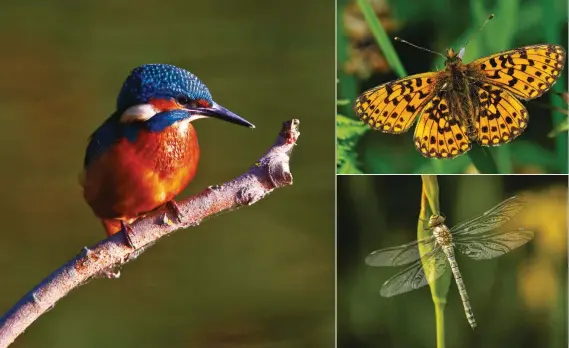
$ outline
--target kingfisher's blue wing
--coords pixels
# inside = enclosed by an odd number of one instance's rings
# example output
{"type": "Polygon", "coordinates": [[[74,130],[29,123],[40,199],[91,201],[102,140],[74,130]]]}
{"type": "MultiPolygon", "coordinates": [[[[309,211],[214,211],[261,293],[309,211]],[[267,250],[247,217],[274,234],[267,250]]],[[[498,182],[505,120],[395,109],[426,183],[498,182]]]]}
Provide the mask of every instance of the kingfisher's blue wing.
{"type": "Polygon", "coordinates": [[[99,155],[115,143],[120,137],[121,132],[120,129],[121,126],[118,120],[119,116],[116,112],[108,118],[100,127],[96,129],[94,133],[90,136],[84,160],[84,169],[99,155]]]}

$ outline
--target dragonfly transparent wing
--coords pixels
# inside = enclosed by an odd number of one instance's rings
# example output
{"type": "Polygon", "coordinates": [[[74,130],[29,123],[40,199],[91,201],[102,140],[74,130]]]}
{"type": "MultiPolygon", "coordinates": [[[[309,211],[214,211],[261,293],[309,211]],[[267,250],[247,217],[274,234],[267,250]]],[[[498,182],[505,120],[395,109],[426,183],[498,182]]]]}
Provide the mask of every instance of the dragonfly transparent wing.
{"type": "Polygon", "coordinates": [[[423,267],[422,260],[418,260],[386,281],[383,285],[380,291],[381,296],[385,297],[389,297],[420,288],[437,279],[443,274],[446,268],[446,257],[441,247],[437,245],[437,246],[425,255],[423,256],[423,260],[431,265],[429,274],[427,276],[423,267]]]}
{"type": "Polygon", "coordinates": [[[368,255],[365,260],[366,264],[377,267],[386,266],[397,266],[404,265],[417,260],[420,258],[419,249],[419,245],[427,246],[428,249],[432,249],[435,244],[435,238],[431,236],[403,245],[395,247],[391,247],[375,251],[368,255]]]}
{"type": "Polygon", "coordinates": [[[482,235],[463,237],[454,239],[455,248],[459,250],[462,253],[475,260],[483,260],[497,257],[509,252],[523,245],[531,240],[534,236],[534,232],[525,230],[514,230],[516,231],[500,232],[500,231],[482,235]]]}
{"type": "Polygon", "coordinates": [[[524,207],[524,201],[518,197],[512,197],[500,203],[480,216],[465,221],[453,226],[450,230],[453,235],[453,237],[461,235],[472,235],[486,232],[497,228],[501,226],[511,219],[515,215],[524,207]]]}

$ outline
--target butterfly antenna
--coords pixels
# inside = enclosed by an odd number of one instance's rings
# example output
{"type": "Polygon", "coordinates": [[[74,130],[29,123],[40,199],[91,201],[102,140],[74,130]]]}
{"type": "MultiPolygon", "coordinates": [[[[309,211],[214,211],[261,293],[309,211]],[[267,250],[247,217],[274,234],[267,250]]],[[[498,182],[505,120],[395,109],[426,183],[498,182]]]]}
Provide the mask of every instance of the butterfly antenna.
{"type": "Polygon", "coordinates": [[[491,14],[486,20],[477,32],[463,45],[461,49],[464,49],[471,41],[475,39],[482,30],[487,23],[492,19],[494,18],[494,14],[491,14]]]}
{"type": "Polygon", "coordinates": [[[443,58],[447,58],[444,55],[438,52],[433,51],[417,45],[411,43],[398,37],[394,37],[394,40],[397,41],[402,42],[419,49],[425,51],[442,56],[443,58]]]}
{"type": "Polygon", "coordinates": [[[560,97],[567,103],[569,103],[569,93],[567,92],[561,92],[553,91],[554,93],[560,97]]]}

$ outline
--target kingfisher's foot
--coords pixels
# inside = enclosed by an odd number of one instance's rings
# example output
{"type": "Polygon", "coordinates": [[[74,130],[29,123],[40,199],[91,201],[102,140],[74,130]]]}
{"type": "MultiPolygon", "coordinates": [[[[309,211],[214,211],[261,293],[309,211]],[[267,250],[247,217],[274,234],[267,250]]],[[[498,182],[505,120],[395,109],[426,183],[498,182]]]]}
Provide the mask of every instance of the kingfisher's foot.
{"type": "Polygon", "coordinates": [[[135,249],[135,247],[130,236],[133,234],[134,234],[134,232],[130,224],[123,220],[121,220],[121,230],[124,234],[126,238],[128,245],[134,249],[135,249]]]}
{"type": "Polygon", "coordinates": [[[178,205],[174,200],[171,200],[166,203],[167,208],[175,215],[179,223],[180,222],[181,224],[183,217],[184,219],[185,215],[181,213],[180,209],[178,205]]]}

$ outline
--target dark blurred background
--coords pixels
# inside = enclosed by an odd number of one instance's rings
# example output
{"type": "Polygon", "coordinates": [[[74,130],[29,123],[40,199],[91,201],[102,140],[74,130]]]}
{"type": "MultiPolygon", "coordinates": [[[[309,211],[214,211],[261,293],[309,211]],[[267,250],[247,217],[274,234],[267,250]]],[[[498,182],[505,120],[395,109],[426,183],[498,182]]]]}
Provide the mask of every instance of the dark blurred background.
{"type": "Polygon", "coordinates": [[[0,312],[5,312],[32,287],[86,246],[105,238],[103,228],[83,200],[78,180],[88,136],[113,112],[118,91],[131,69],[145,63],[171,63],[190,70],[206,83],[216,101],[257,125],[254,131],[215,120],[196,121],[202,153],[198,175],[181,197],[196,193],[210,185],[222,183],[246,171],[273,143],[284,120],[300,118],[301,136],[291,162],[295,185],[276,191],[258,204],[211,219],[200,226],[168,237],[123,269],[120,280],[96,280],[69,295],[31,326],[12,347],[332,347],[334,339],[334,124],[331,118],[335,98],[334,63],[334,4],[330,1],[289,1],[285,2],[239,1],[41,1],[3,2],[0,29],[3,53],[0,57],[0,116],[4,132],[1,138],[4,168],[0,174],[4,233],[0,247],[0,264],[4,284],[0,292],[0,312]]]}
{"type": "MultiPolygon", "coordinates": [[[[448,347],[518,347],[567,348],[567,176],[438,176],[441,212],[446,216],[449,227],[469,218],[480,215],[506,198],[521,194],[527,201],[527,206],[502,228],[535,230],[535,237],[527,244],[495,259],[484,261],[475,261],[457,252],[457,258],[478,326],[474,332],[468,324],[454,279],[450,285],[445,312],[446,324],[446,343],[448,347]]],[[[383,283],[404,267],[368,267],[363,260],[370,252],[387,247],[400,245],[416,240],[422,185],[420,176],[338,176],[338,260],[338,348],[391,347],[432,347],[436,346],[434,309],[429,286],[390,298],[381,297],[379,292],[383,283]]]]}
{"type": "MultiPolygon", "coordinates": [[[[465,49],[464,62],[468,63],[485,56],[527,45],[540,43],[559,44],[567,49],[567,0],[368,0],[381,24],[390,39],[398,36],[416,45],[439,52],[445,53],[447,48],[453,47],[457,52],[481,26],[492,12],[496,16],[465,49]]],[[[338,113],[363,125],[355,116],[353,108],[356,97],[366,90],[399,78],[387,61],[361,12],[356,0],[338,0],[338,99],[345,102],[338,106],[338,113]]],[[[522,135],[510,143],[490,149],[501,173],[567,173],[567,130],[561,131],[555,125],[562,123],[567,124],[567,103],[558,95],[548,91],[544,96],[525,103],[530,116],[529,126],[522,135]],[[555,113],[552,108],[561,108],[555,113]]],[[[399,135],[388,134],[372,130],[366,126],[359,131],[341,126],[338,131],[338,138],[351,136],[348,153],[338,153],[338,172],[347,174],[354,173],[472,173],[477,171],[467,154],[452,160],[435,160],[423,158],[413,146],[414,125],[407,132],[399,135]]],[[[393,47],[408,75],[444,69],[444,58],[392,40],[393,47]]],[[[553,90],[567,93],[567,63],[553,90]]]]}

